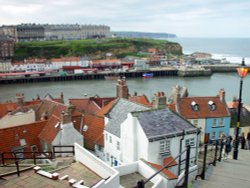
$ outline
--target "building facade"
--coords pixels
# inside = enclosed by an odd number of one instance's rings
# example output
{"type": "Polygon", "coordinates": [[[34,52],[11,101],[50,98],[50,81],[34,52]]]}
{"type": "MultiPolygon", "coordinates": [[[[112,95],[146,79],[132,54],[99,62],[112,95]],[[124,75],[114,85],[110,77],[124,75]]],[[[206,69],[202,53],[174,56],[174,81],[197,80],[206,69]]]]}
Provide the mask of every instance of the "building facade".
{"type": "Polygon", "coordinates": [[[0,29],[0,34],[13,38],[16,41],[23,41],[56,40],[75,40],[91,38],[106,38],[111,36],[110,27],[105,25],[90,25],[68,24],[56,24],[52,25],[46,24],[19,24],[21,25],[1,26],[0,29]]]}
{"type": "Polygon", "coordinates": [[[14,54],[15,41],[13,39],[3,35],[0,35],[0,59],[7,59],[11,58],[14,54]]]}

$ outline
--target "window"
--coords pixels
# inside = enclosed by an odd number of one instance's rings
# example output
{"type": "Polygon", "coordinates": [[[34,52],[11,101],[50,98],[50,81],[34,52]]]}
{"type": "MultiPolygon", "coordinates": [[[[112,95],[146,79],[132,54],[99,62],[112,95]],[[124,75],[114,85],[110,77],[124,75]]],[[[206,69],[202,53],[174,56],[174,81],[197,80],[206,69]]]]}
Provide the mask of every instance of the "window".
{"type": "Polygon", "coordinates": [[[217,121],[214,117],[212,124],[212,127],[216,127],[217,121]]]}
{"type": "Polygon", "coordinates": [[[33,152],[37,152],[38,150],[37,146],[36,145],[32,145],[31,148],[32,153],[33,152]]]}
{"type": "Polygon", "coordinates": [[[105,137],[105,139],[108,140],[108,136],[106,132],[105,137]]]}
{"type": "Polygon", "coordinates": [[[196,127],[198,127],[198,119],[194,119],[196,120],[193,120],[193,125],[196,127]]]}
{"type": "Polygon", "coordinates": [[[215,140],[216,134],[216,132],[212,132],[211,139],[211,140],[215,140]]]}
{"type": "Polygon", "coordinates": [[[191,106],[192,110],[194,111],[198,111],[199,109],[199,105],[194,101],[192,101],[191,106]]]}
{"type": "Polygon", "coordinates": [[[117,150],[120,150],[120,143],[121,142],[117,141],[117,150]]]}
{"type": "Polygon", "coordinates": [[[112,143],[112,136],[109,136],[109,142],[112,143]]]}
{"type": "Polygon", "coordinates": [[[224,118],[220,118],[220,126],[224,126],[224,118]]]}
{"type": "Polygon", "coordinates": [[[106,156],[106,160],[109,161],[109,153],[107,153],[106,156]]]}
{"type": "Polygon", "coordinates": [[[19,142],[20,140],[20,145],[23,146],[27,145],[26,144],[26,140],[24,139],[20,139],[19,142]]]}
{"type": "Polygon", "coordinates": [[[216,110],[216,106],[214,102],[210,100],[208,103],[209,109],[212,111],[216,110]]]}
{"type": "Polygon", "coordinates": [[[160,153],[163,154],[170,154],[170,140],[164,140],[160,141],[160,153]]]}
{"type": "Polygon", "coordinates": [[[195,138],[190,138],[185,140],[185,145],[188,146],[186,145],[195,146],[195,138]]]}

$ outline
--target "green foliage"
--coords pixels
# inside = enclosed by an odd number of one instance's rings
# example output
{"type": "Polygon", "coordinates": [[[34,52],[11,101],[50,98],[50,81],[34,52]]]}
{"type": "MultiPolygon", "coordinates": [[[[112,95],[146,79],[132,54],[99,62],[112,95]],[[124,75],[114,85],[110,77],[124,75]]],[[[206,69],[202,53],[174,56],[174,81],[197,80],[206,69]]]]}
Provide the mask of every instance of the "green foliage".
{"type": "MultiPolygon", "coordinates": [[[[136,53],[140,51],[145,51],[149,48],[156,48],[160,50],[165,49],[167,45],[178,45],[180,44],[169,42],[164,40],[160,40],[139,38],[125,38],[127,39],[119,38],[111,38],[109,39],[93,39],[79,40],[75,40],[69,41],[71,40],[47,41],[21,42],[17,43],[15,49],[15,53],[14,60],[22,60],[29,57],[46,58],[48,59],[61,57],[64,56],[77,56],[94,55],[97,53],[104,52],[102,53],[117,51],[123,51],[120,53],[115,54],[119,57],[123,57],[127,54],[128,55],[132,55],[141,56],[136,53]],[[130,50],[133,49],[134,51],[130,50]]],[[[173,53],[179,53],[178,49],[178,51],[173,53]]]]}

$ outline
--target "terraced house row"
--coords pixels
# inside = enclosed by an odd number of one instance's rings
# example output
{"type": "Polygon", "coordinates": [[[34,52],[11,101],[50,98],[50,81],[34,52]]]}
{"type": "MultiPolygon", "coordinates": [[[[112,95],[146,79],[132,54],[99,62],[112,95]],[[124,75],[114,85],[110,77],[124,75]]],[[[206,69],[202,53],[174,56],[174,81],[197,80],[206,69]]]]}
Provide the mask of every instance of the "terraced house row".
{"type": "Polygon", "coordinates": [[[3,35],[7,36],[14,39],[16,42],[21,41],[31,41],[54,40],[72,40],[92,38],[101,38],[110,37],[111,35],[110,31],[110,27],[105,25],[90,25],[68,24],[56,24],[52,25],[48,24],[21,24],[17,25],[4,25],[0,27],[0,34],[3,35]]]}
{"type": "MultiPolygon", "coordinates": [[[[1,152],[6,152],[39,151],[48,152],[52,151],[53,146],[64,145],[73,145],[77,148],[76,156],[76,160],[85,159],[86,166],[95,173],[100,175],[99,179],[103,178],[108,182],[112,182],[113,175],[117,179],[109,187],[117,187],[127,181],[123,180],[122,176],[138,173],[146,179],[171,161],[171,165],[155,178],[151,180],[150,185],[159,185],[156,187],[173,187],[184,172],[184,165],[185,155],[183,155],[177,160],[174,158],[184,151],[187,145],[191,145],[195,149],[191,150],[190,157],[190,168],[197,168],[197,147],[204,139],[204,134],[209,135],[209,141],[213,142],[219,139],[221,134],[230,135],[230,129],[231,117],[235,117],[236,102],[227,106],[225,99],[225,93],[222,88],[216,96],[196,97],[188,96],[187,88],[177,86],[173,87],[171,95],[167,97],[164,92],[156,92],[151,103],[145,95],[130,94],[126,80],[123,78],[118,80],[116,87],[116,96],[112,97],[100,97],[97,95],[86,98],[78,98],[70,99],[67,105],[62,92],[59,98],[54,98],[48,94],[42,99],[38,96],[35,100],[25,102],[23,94],[16,94],[16,102],[7,101],[0,103],[0,144],[1,152]],[[108,181],[106,174],[102,177],[100,170],[109,167],[113,174],[108,181]],[[89,154],[86,149],[93,153],[89,154]],[[104,167],[97,167],[97,164],[104,167]],[[87,159],[90,163],[86,163],[87,159]]],[[[73,175],[73,171],[68,171],[66,175],[73,175]]],[[[248,111],[243,107],[244,115],[248,111]]],[[[73,167],[78,164],[74,164],[70,167],[73,167]]]]}

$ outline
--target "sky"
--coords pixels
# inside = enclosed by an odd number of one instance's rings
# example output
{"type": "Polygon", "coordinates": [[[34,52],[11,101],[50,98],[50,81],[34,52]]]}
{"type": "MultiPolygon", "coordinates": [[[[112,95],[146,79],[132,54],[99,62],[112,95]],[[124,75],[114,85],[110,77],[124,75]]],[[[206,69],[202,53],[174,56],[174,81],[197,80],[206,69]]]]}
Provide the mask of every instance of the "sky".
{"type": "Polygon", "coordinates": [[[0,0],[0,25],[8,25],[25,23],[58,24],[77,24],[107,25],[111,27],[111,31],[134,31],[164,33],[171,33],[175,34],[179,37],[222,37],[229,38],[233,37],[250,38],[250,0],[159,0],[6,0],[0,0]]]}

